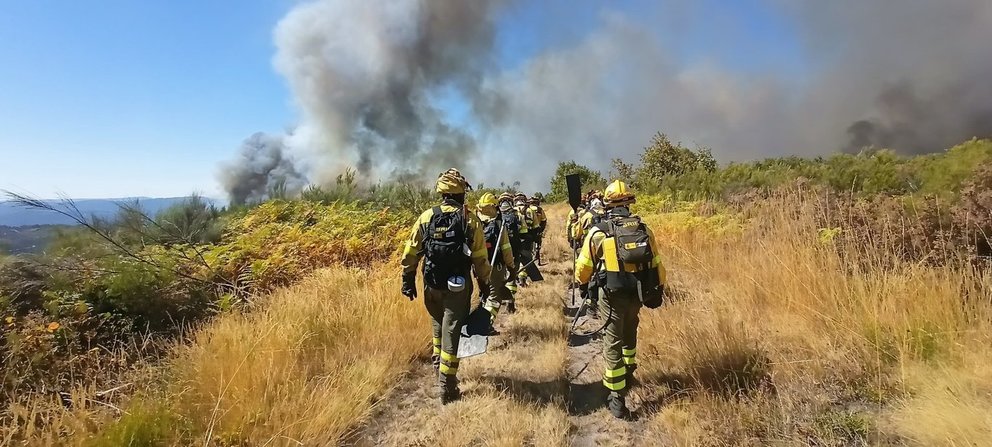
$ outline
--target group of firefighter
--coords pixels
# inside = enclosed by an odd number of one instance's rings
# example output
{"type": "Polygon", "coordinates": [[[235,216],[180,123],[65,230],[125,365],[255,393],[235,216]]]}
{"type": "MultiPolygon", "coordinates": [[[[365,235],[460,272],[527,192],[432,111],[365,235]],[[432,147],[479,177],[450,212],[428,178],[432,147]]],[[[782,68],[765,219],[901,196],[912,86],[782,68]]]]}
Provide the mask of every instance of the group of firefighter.
{"type": "MultiPolygon", "coordinates": [[[[441,195],[440,204],[423,212],[415,223],[405,244],[402,263],[402,294],[412,300],[417,297],[416,271],[423,258],[423,298],[432,322],[433,364],[437,372],[440,400],[444,404],[460,399],[457,375],[459,360],[457,355],[461,329],[470,315],[473,291],[470,274],[474,274],[479,289],[480,305],[491,314],[491,322],[504,304],[508,313],[515,313],[517,289],[526,285],[540,260],[543,237],[548,222],[539,198],[516,194],[483,194],[473,210],[466,204],[466,194],[472,187],[459,171],[453,168],[439,174],[435,189],[441,195]]],[[[612,415],[622,419],[631,416],[624,399],[637,367],[637,334],[640,308],[660,306],[663,300],[666,272],[651,231],[630,209],[636,198],[622,181],[614,181],[603,192],[591,191],[582,196],[564,223],[569,244],[574,251],[574,287],[578,288],[590,314],[605,319],[603,338],[605,366],[603,384],[607,390],[607,406],[612,415]]]]}

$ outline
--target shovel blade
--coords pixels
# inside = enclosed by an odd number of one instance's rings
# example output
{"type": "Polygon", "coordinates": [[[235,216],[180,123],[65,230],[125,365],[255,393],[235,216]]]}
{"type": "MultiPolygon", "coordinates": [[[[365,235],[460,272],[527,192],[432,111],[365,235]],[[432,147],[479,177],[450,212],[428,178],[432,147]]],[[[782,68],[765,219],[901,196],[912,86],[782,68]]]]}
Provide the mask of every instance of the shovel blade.
{"type": "Polygon", "coordinates": [[[457,355],[460,358],[466,358],[482,354],[486,352],[488,344],[488,336],[491,331],[491,313],[481,305],[471,312],[465,325],[462,326],[457,355]]]}
{"type": "Polygon", "coordinates": [[[545,279],[535,263],[528,265],[525,270],[528,276],[531,281],[542,281],[545,279]]]}
{"type": "Polygon", "coordinates": [[[470,336],[462,336],[460,339],[457,354],[459,359],[467,358],[486,353],[488,344],[488,336],[482,335],[474,335],[470,336]]]}

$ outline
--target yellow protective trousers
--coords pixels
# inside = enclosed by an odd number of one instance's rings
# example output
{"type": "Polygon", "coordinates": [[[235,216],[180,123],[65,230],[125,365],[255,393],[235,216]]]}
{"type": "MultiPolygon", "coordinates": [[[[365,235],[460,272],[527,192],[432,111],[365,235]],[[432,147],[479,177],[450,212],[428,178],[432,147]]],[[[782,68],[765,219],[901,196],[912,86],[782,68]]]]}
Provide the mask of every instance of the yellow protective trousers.
{"type": "Polygon", "coordinates": [[[457,385],[456,375],[458,368],[458,362],[457,351],[461,333],[461,327],[466,322],[470,311],[472,291],[471,282],[467,282],[465,289],[459,292],[454,292],[426,287],[424,295],[424,303],[431,318],[435,360],[439,375],[438,380],[440,385],[444,387],[453,387],[457,385]]]}
{"type": "Polygon", "coordinates": [[[603,336],[604,358],[606,365],[603,382],[605,387],[612,392],[625,393],[628,385],[627,380],[628,368],[636,365],[636,356],[637,334],[639,322],[639,312],[642,306],[636,293],[607,292],[600,300],[599,314],[604,318],[609,318],[603,336]]]}

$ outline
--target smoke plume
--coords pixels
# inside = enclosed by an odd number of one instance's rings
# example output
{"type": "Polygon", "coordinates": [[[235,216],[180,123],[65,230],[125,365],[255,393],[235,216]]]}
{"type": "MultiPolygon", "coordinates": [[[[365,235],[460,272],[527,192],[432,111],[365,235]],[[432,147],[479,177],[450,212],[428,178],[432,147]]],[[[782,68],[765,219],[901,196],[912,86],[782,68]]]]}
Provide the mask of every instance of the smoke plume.
{"type": "MultiPolygon", "coordinates": [[[[677,140],[709,146],[721,161],[743,160],[791,154],[816,155],[845,150],[855,152],[867,146],[885,147],[909,154],[939,151],[969,138],[992,136],[992,63],[987,42],[992,42],[992,2],[977,0],[928,1],[800,2],[769,0],[766,5],[794,26],[803,56],[801,74],[779,75],[772,66],[758,71],[735,71],[710,62],[688,63],[677,56],[680,35],[691,29],[707,29],[720,34],[718,12],[700,2],[675,2],[666,6],[641,6],[644,18],[616,12],[602,13],[599,26],[570,46],[539,54],[517,69],[486,79],[486,93],[491,97],[479,112],[483,120],[492,123],[488,134],[497,146],[517,148],[541,166],[544,179],[558,160],[572,158],[605,171],[609,158],[634,158],[657,130],[665,132],[677,140]]],[[[747,52],[744,36],[739,44],[729,35],[723,44],[747,52]]],[[[495,160],[496,172],[504,172],[514,164],[495,160]]]]}
{"type": "Polygon", "coordinates": [[[361,1],[319,0],[298,6],[280,22],[275,32],[276,46],[275,67],[287,79],[302,113],[302,121],[299,131],[306,141],[334,159],[355,166],[362,174],[418,174],[428,169],[432,174],[465,160],[476,151],[476,140],[466,131],[447,123],[432,97],[441,89],[451,89],[468,94],[477,88],[490,64],[494,31],[493,15],[502,1],[431,0],[383,0],[361,1]]]}
{"type": "Polygon", "coordinates": [[[221,182],[232,204],[238,205],[265,198],[275,191],[282,190],[289,194],[296,194],[306,185],[307,179],[298,169],[288,155],[283,137],[256,133],[244,141],[235,160],[222,168],[220,174],[221,182]]]}
{"type": "MultiPolygon", "coordinates": [[[[723,162],[792,154],[817,155],[872,146],[888,147],[907,154],[937,151],[974,136],[992,136],[992,63],[987,44],[992,41],[992,2],[985,0],[925,0],[838,2],[758,0],[765,14],[784,22],[787,33],[775,48],[796,48],[789,65],[765,56],[744,70],[751,52],[776,51],[749,45],[756,30],[734,31],[744,20],[705,2],[687,0],[608,2],[584,0],[562,3],[527,0],[315,0],[295,6],[275,29],[275,67],[287,80],[300,111],[300,123],[285,143],[311,163],[315,180],[351,165],[371,179],[419,176],[426,179],[452,165],[467,171],[474,182],[521,181],[525,189],[543,189],[558,160],[572,159],[605,171],[611,158],[633,159],[654,133],[662,130],[676,140],[708,146],[723,162]],[[521,60],[506,62],[501,36],[527,40],[533,51],[522,51],[521,60]],[[466,112],[457,120],[450,119],[451,94],[466,112]],[[742,54],[734,64],[708,54],[742,54]],[[529,11],[542,11],[520,24],[513,20],[529,11]],[[703,58],[686,58],[687,46],[703,58]]],[[[258,187],[226,182],[233,189],[257,192],[258,187]]],[[[269,181],[239,176],[256,184],[269,181]]]]}

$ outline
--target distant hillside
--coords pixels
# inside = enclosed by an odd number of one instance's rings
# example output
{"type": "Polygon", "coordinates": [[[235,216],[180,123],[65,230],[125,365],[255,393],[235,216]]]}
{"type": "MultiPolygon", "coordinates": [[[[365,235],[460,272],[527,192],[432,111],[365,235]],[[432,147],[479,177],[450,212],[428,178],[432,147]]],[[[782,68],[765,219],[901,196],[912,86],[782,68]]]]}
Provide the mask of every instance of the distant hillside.
{"type": "Polygon", "coordinates": [[[0,226],[0,254],[15,254],[38,253],[42,252],[55,235],[59,229],[68,227],[57,225],[34,225],[30,226],[22,226],[18,227],[0,226]]]}
{"type": "MultiPolygon", "coordinates": [[[[98,199],[85,199],[75,200],[75,204],[84,215],[88,217],[111,218],[118,212],[119,208],[118,204],[138,202],[142,209],[149,214],[153,215],[168,207],[185,199],[185,197],[161,198],[140,198],[98,199]]],[[[76,224],[71,219],[53,212],[34,209],[28,209],[8,201],[0,201],[0,226],[6,226],[13,227],[39,225],[71,225],[76,224]]],[[[55,203],[61,202],[58,200],[49,200],[46,202],[55,203]]]]}

